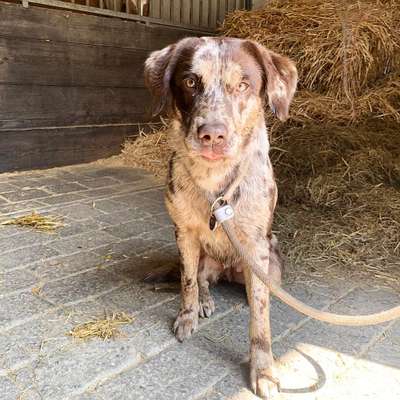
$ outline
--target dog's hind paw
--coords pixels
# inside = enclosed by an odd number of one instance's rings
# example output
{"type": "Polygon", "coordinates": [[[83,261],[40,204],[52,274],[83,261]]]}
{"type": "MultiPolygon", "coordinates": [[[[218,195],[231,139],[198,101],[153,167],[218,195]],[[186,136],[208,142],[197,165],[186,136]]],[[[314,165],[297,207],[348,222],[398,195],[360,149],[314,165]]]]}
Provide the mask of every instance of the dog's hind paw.
{"type": "Polygon", "coordinates": [[[199,316],[202,318],[209,318],[214,313],[215,309],[215,304],[213,299],[210,294],[200,299],[199,310],[199,316]]]}
{"type": "Polygon", "coordinates": [[[198,326],[198,310],[190,309],[181,310],[178,315],[175,321],[173,328],[174,333],[178,341],[182,342],[184,340],[190,337],[192,333],[196,331],[198,326]]]}

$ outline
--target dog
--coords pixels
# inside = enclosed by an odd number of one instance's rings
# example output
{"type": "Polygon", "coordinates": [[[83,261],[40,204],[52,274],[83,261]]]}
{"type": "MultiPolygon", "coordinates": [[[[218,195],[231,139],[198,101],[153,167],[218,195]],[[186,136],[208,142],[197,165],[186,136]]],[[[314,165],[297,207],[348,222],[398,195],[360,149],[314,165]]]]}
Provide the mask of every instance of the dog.
{"type": "Polygon", "coordinates": [[[216,309],[208,285],[222,278],[245,284],[250,310],[250,382],[253,391],[265,400],[277,389],[278,381],[274,368],[271,346],[269,291],[239,256],[221,227],[216,224],[210,209],[210,199],[217,199],[231,191],[229,203],[234,209],[235,232],[241,243],[252,254],[276,282],[280,282],[283,264],[277,241],[271,230],[277,198],[277,188],[269,155],[269,142],[265,119],[265,102],[280,120],[286,120],[297,85],[297,71],[293,62],[253,41],[222,37],[204,37],[200,38],[186,38],[161,50],[152,52],[145,63],[145,82],[156,101],[155,114],[168,114],[171,121],[170,143],[173,150],[169,163],[166,196],[166,206],[175,226],[176,240],[181,260],[181,307],[173,327],[177,340],[182,341],[191,336],[198,326],[198,317],[210,317],[216,309]]]}

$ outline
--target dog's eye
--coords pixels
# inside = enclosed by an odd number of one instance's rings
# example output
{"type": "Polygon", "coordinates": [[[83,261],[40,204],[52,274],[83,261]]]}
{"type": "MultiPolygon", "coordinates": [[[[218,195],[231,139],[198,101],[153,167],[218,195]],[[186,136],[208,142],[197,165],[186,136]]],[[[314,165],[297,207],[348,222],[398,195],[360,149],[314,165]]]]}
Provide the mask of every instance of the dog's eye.
{"type": "Polygon", "coordinates": [[[196,86],[196,81],[192,78],[188,78],[184,80],[184,82],[185,86],[191,89],[195,88],[196,86]]]}
{"type": "Polygon", "coordinates": [[[244,92],[249,88],[249,84],[245,82],[241,82],[238,87],[239,92],[244,92]]]}

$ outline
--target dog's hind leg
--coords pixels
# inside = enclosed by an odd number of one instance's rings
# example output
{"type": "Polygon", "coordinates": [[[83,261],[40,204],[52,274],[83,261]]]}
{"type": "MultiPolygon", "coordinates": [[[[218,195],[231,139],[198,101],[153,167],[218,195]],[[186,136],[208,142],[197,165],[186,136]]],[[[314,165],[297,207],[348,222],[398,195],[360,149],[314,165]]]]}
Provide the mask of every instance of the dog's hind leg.
{"type": "Polygon", "coordinates": [[[223,266],[210,257],[205,254],[201,259],[199,265],[198,277],[199,295],[199,316],[203,318],[208,318],[214,313],[215,309],[215,304],[213,299],[210,293],[209,288],[210,283],[214,283],[218,280],[221,275],[223,271],[223,266]]]}
{"type": "Polygon", "coordinates": [[[279,285],[281,284],[282,275],[284,272],[284,263],[283,259],[281,255],[280,247],[276,237],[273,233],[269,241],[268,239],[269,245],[269,267],[268,272],[270,277],[273,281],[279,285]]]}

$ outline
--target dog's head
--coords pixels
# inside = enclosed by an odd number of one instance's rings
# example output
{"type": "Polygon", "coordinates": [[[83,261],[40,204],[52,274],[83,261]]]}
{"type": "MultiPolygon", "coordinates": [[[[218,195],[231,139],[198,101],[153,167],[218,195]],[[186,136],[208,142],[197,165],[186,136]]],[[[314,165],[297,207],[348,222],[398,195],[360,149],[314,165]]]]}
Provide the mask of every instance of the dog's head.
{"type": "Polygon", "coordinates": [[[145,81],[157,102],[155,114],[166,113],[179,122],[183,140],[190,156],[195,159],[210,162],[233,158],[248,145],[256,125],[263,121],[264,105],[266,98],[270,107],[279,119],[284,120],[288,117],[289,106],[295,92],[297,80],[297,72],[293,63],[286,57],[279,55],[252,41],[229,38],[206,37],[202,38],[186,38],[159,51],[152,52],[145,65],[145,81]]]}

